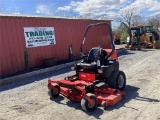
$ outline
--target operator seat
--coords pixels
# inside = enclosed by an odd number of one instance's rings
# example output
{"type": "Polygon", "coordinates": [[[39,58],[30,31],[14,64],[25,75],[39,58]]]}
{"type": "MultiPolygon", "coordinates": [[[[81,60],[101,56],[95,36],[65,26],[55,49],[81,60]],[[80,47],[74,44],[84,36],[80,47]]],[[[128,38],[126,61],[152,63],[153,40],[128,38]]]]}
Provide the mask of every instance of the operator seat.
{"type": "Polygon", "coordinates": [[[79,66],[84,70],[93,70],[91,71],[97,70],[97,63],[95,61],[95,56],[99,57],[98,58],[99,61],[100,59],[100,63],[101,65],[104,64],[105,58],[106,54],[107,56],[106,50],[105,52],[102,48],[96,47],[95,47],[90,50],[87,58],[86,61],[84,61],[80,63],[79,63],[78,67],[79,66]]]}
{"type": "Polygon", "coordinates": [[[87,60],[87,64],[88,63],[94,62],[94,57],[99,55],[99,50],[103,48],[93,47],[95,48],[92,48],[89,52],[87,60]]]}

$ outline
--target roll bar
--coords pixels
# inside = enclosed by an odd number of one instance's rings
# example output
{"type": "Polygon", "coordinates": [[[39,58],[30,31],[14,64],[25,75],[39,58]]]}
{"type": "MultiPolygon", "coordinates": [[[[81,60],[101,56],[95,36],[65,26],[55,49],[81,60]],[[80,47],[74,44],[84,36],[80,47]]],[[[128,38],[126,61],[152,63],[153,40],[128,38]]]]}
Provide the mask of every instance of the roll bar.
{"type": "Polygon", "coordinates": [[[113,54],[113,53],[115,49],[114,43],[113,40],[112,30],[110,24],[106,22],[100,22],[102,23],[92,24],[88,25],[85,29],[84,36],[83,34],[82,42],[80,48],[80,53],[83,57],[84,55],[84,53],[82,52],[84,41],[85,43],[86,36],[88,32],[89,29],[96,26],[105,25],[108,27],[110,33],[110,37],[112,52],[111,50],[110,54],[109,54],[104,58],[107,59],[113,54]]]}

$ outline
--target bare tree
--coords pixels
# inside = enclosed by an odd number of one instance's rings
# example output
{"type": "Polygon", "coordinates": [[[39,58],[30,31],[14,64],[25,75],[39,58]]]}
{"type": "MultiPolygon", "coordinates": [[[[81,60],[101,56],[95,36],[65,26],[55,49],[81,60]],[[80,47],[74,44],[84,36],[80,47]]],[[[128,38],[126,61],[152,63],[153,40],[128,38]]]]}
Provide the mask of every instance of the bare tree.
{"type": "Polygon", "coordinates": [[[156,30],[157,29],[160,27],[160,13],[159,13],[153,16],[147,20],[148,25],[154,26],[156,30]]]}
{"type": "Polygon", "coordinates": [[[119,16],[116,20],[116,21],[120,22],[125,26],[130,37],[130,44],[131,42],[131,37],[130,28],[132,25],[133,20],[134,16],[138,15],[138,11],[135,6],[129,6],[125,8],[120,11],[119,16]]]}
{"type": "Polygon", "coordinates": [[[119,18],[117,18],[117,21],[121,22],[123,24],[128,28],[131,28],[129,27],[133,24],[131,24],[133,17],[137,15],[137,10],[135,6],[130,6],[126,8],[121,10],[119,14],[119,18]]]}
{"type": "Polygon", "coordinates": [[[121,33],[128,32],[127,29],[127,27],[123,24],[121,23],[119,27],[117,28],[116,33],[120,35],[121,33]]]}
{"type": "Polygon", "coordinates": [[[134,15],[132,19],[132,25],[135,26],[144,26],[146,23],[145,17],[143,17],[140,15],[134,15]]]}

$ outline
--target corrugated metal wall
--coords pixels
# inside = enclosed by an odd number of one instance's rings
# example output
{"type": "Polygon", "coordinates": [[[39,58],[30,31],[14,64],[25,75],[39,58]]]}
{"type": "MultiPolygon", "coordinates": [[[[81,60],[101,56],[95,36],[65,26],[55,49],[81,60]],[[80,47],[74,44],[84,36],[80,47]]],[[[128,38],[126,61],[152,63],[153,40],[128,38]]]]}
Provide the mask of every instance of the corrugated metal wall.
{"type": "MultiPolygon", "coordinates": [[[[55,57],[57,61],[64,60],[68,59],[68,49],[70,44],[72,44],[74,57],[79,55],[80,45],[84,31],[85,27],[90,24],[93,23],[97,23],[101,21],[85,20],[68,19],[48,18],[26,17],[0,16],[0,75],[3,75],[13,73],[24,69],[24,57],[25,43],[24,32],[23,28],[26,27],[54,27],[56,41],[56,45],[43,46],[41,47],[28,48],[29,62],[29,66],[30,68],[42,65],[44,60],[48,58],[55,57]]],[[[87,39],[84,46],[84,53],[87,53],[92,47],[100,45],[103,48],[110,48],[109,33],[107,28],[103,26],[103,27],[94,28],[90,31],[89,32],[87,36],[87,39]]]]}

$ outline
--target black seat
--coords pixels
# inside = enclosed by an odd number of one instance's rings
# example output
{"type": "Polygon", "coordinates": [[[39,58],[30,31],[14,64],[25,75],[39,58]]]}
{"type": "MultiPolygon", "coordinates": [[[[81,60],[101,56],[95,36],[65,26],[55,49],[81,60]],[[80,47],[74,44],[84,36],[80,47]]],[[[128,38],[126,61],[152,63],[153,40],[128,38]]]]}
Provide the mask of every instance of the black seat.
{"type": "Polygon", "coordinates": [[[97,56],[98,56],[99,50],[99,48],[97,47],[94,48],[92,48],[89,52],[87,59],[87,61],[83,62],[82,61],[79,65],[81,66],[81,68],[89,70],[91,70],[97,67],[95,66],[97,65],[94,61],[94,57],[97,56]]]}
{"type": "Polygon", "coordinates": [[[98,56],[99,52],[99,51],[101,48],[100,49],[97,47],[93,47],[95,48],[92,48],[89,52],[87,61],[89,62],[87,63],[94,62],[95,55],[96,56],[98,56]]]}
{"type": "Polygon", "coordinates": [[[93,47],[95,48],[92,48],[89,52],[87,59],[87,61],[83,62],[82,61],[79,65],[81,66],[81,68],[89,70],[96,69],[97,68],[97,64],[94,59],[95,59],[95,56],[100,57],[97,59],[99,59],[101,64],[105,63],[104,62],[105,56],[107,55],[106,51],[105,51],[101,48],[97,47],[93,47]]]}

